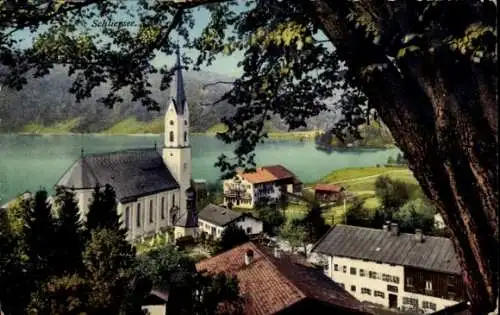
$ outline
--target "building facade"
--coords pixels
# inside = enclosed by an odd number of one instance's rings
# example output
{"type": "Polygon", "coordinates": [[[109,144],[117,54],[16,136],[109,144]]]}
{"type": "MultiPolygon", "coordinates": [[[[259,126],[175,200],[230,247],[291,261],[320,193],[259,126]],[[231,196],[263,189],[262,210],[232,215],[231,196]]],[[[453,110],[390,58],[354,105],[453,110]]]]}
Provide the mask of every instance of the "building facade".
{"type": "Polygon", "coordinates": [[[273,202],[277,202],[288,193],[295,194],[301,194],[302,188],[302,182],[290,171],[281,165],[276,165],[272,166],[267,166],[256,168],[255,172],[238,172],[234,178],[223,181],[223,185],[224,203],[226,206],[230,205],[240,208],[252,209],[259,201],[264,199],[273,202]]]}
{"type": "Polygon", "coordinates": [[[229,209],[211,204],[209,204],[198,213],[198,233],[205,233],[215,239],[220,238],[223,232],[230,224],[234,224],[243,230],[249,235],[259,234],[263,232],[263,222],[249,214],[233,211],[229,209]]]}
{"type": "Polygon", "coordinates": [[[82,156],[67,171],[60,179],[56,185],[74,189],[82,218],[85,219],[96,186],[101,187],[107,184],[111,185],[115,191],[117,198],[117,211],[121,216],[123,226],[128,230],[127,237],[131,241],[159,233],[166,232],[169,228],[173,228],[175,238],[183,237],[188,235],[195,236],[197,224],[192,177],[189,111],[186,99],[179,52],[177,52],[177,60],[175,78],[175,86],[171,88],[171,97],[165,114],[164,135],[164,145],[160,152],[157,148],[145,149],[127,150],[102,154],[85,155],[82,149],[82,156]]]}
{"type": "Polygon", "coordinates": [[[316,245],[313,251],[322,255],[325,259],[325,273],[332,279],[340,284],[359,300],[395,309],[427,313],[431,313],[456,304],[465,299],[465,293],[463,284],[461,280],[461,272],[450,240],[442,237],[433,237],[425,236],[419,231],[415,234],[399,233],[397,225],[393,224],[390,228],[387,224],[382,230],[342,225],[338,225],[331,229],[316,245]]]}

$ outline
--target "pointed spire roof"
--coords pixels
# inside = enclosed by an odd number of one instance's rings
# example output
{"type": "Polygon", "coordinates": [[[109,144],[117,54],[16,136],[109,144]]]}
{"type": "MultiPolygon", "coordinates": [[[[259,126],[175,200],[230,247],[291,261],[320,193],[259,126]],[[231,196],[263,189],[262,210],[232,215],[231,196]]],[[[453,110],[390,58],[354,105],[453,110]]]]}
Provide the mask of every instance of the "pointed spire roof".
{"type": "Polygon", "coordinates": [[[177,58],[175,69],[174,85],[171,86],[171,98],[174,103],[175,108],[177,113],[181,115],[184,113],[184,109],[186,105],[186,100],[184,84],[181,61],[180,51],[178,47],[176,52],[177,58]]]}

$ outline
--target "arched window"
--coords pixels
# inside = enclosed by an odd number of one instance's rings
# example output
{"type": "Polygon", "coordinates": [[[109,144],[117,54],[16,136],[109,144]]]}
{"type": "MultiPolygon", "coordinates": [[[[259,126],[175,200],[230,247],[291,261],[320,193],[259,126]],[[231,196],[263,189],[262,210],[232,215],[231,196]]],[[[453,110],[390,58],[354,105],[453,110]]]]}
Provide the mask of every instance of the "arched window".
{"type": "Polygon", "coordinates": [[[164,220],[165,218],[165,210],[164,212],[165,208],[165,199],[163,196],[161,199],[161,219],[164,220]]]}
{"type": "Polygon", "coordinates": [[[175,194],[173,194],[172,197],[172,207],[176,206],[175,205],[175,194]]]}
{"type": "Polygon", "coordinates": [[[187,120],[184,120],[184,125],[186,125],[187,127],[188,122],[187,124],[187,120]]]}
{"type": "Polygon", "coordinates": [[[141,205],[139,204],[137,204],[136,219],[136,223],[137,227],[140,227],[141,225],[141,205]]]}
{"type": "Polygon", "coordinates": [[[175,132],[171,131],[170,130],[169,137],[170,142],[174,142],[174,133],[175,132]]]}
{"type": "Polygon", "coordinates": [[[130,207],[126,207],[125,212],[125,226],[128,230],[129,227],[130,217],[130,207]]]}
{"type": "Polygon", "coordinates": [[[170,125],[174,125],[174,120],[170,120],[170,125]]]}
{"type": "Polygon", "coordinates": [[[187,142],[187,138],[188,134],[185,130],[184,132],[184,142],[187,142]]]}
{"type": "Polygon", "coordinates": [[[150,200],[149,209],[149,223],[153,223],[153,200],[150,200]]]}

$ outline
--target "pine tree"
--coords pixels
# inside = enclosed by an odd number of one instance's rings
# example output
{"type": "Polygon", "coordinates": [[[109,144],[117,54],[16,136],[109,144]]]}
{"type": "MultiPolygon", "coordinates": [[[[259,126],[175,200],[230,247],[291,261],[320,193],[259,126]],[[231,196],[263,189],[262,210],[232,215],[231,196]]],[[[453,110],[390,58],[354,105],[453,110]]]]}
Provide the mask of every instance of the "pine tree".
{"type": "Polygon", "coordinates": [[[79,210],[76,202],[74,193],[71,191],[62,187],[56,187],[56,203],[58,216],[57,220],[56,241],[57,258],[55,267],[57,274],[71,274],[79,270],[81,263],[83,247],[82,223],[81,223],[79,210]]]}
{"type": "Polygon", "coordinates": [[[93,194],[93,200],[89,207],[89,211],[87,215],[86,228],[87,232],[101,228],[108,228],[114,230],[120,230],[120,217],[117,212],[116,194],[111,186],[107,184],[102,190],[100,186],[95,186],[93,194]]]}
{"type": "Polygon", "coordinates": [[[24,217],[24,240],[26,248],[26,254],[28,258],[29,270],[35,282],[42,281],[50,277],[54,261],[54,250],[55,226],[51,206],[48,201],[48,195],[46,191],[42,190],[35,193],[35,197],[25,200],[23,204],[26,210],[24,217]]]}
{"type": "Polygon", "coordinates": [[[322,211],[319,205],[313,205],[302,220],[302,225],[303,225],[307,235],[307,241],[310,243],[314,243],[319,240],[322,235],[328,231],[328,227],[322,214],[322,211]]]}

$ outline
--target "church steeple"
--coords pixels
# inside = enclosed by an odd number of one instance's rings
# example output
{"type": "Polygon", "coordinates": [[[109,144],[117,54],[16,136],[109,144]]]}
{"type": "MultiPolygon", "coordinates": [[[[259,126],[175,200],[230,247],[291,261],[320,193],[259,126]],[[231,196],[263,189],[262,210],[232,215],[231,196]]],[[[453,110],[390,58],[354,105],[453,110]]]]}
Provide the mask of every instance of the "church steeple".
{"type": "Polygon", "coordinates": [[[176,52],[177,61],[175,67],[175,73],[174,84],[176,85],[171,87],[171,98],[174,104],[177,114],[182,115],[184,114],[184,110],[186,105],[186,100],[184,84],[181,60],[179,47],[176,52]]]}

